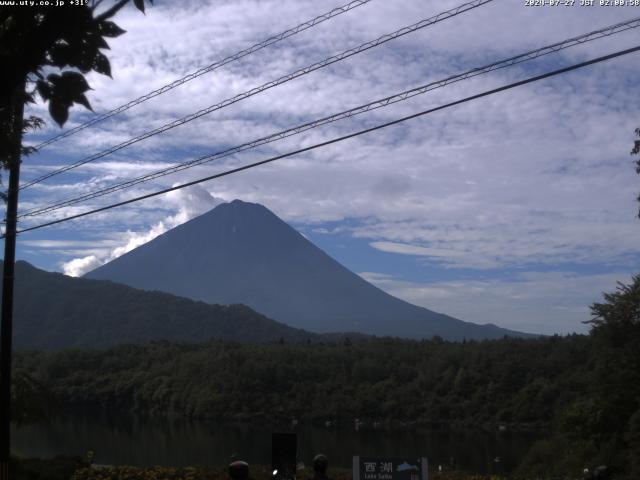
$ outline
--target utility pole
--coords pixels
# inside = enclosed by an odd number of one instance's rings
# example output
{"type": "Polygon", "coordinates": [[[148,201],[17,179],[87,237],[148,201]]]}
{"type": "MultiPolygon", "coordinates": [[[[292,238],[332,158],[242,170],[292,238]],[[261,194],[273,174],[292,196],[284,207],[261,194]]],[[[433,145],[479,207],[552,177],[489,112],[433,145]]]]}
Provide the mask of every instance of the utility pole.
{"type": "Polygon", "coordinates": [[[12,343],[12,327],[15,259],[19,181],[25,90],[26,83],[24,76],[13,94],[12,110],[10,121],[11,126],[7,138],[12,144],[9,158],[7,158],[9,174],[9,182],[7,196],[6,223],[4,253],[2,295],[0,330],[0,480],[9,480],[10,439],[10,422],[12,343]]]}

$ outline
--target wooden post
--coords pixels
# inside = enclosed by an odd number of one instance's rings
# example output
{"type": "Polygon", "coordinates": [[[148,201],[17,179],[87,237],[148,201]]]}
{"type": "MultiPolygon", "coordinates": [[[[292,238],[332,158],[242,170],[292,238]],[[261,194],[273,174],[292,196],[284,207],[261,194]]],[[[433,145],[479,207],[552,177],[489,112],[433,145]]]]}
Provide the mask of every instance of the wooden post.
{"type": "Polygon", "coordinates": [[[7,197],[6,222],[4,253],[2,296],[0,328],[0,480],[9,480],[9,463],[11,447],[10,428],[11,414],[10,410],[11,392],[12,333],[13,296],[16,240],[19,181],[25,87],[24,79],[18,89],[14,90],[12,128],[9,137],[13,144],[10,158],[8,158],[9,182],[7,197]]]}

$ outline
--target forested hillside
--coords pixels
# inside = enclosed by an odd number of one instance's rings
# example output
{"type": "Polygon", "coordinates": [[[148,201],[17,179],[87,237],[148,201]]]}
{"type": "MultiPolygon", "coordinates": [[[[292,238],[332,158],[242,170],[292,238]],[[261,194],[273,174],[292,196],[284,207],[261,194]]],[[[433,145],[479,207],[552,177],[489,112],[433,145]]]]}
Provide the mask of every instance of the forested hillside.
{"type": "Polygon", "coordinates": [[[213,338],[217,339],[262,342],[283,339],[289,341],[318,341],[324,337],[279,323],[243,305],[212,305],[160,292],[147,292],[111,282],[68,277],[61,274],[42,271],[25,262],[17,262],[16,267],[14,342],[16,348],[55,349],[75,347],[104,346],[125,343],[147,342],[151,340],[170,340],[178,342],[202,342],[213,338]]]}

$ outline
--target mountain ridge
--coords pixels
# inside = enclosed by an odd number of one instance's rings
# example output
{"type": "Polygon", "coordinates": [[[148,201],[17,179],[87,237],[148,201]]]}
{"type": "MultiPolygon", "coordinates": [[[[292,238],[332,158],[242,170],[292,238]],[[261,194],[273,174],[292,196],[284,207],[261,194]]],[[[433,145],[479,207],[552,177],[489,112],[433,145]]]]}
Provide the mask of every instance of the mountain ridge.
{"type": "Polygon", "coordinates": [[[109,281],[74,278],[58,273],[42,271],[22,260],[16,263],[13,334],[15,348],[54,350],[69,348],[103,347],[126,343],[138,344],[162,340],[177,342],[197,343],[214,339],[253,342],[285,341],[290,342],[318,342],[339,340],[343,335],[320,335],[293,328],[270,319],[244,305],[213,305],[175,296],[167,293],[143,291],[109,281]]]}
{"type": "Polygon", "coordinates": [[[153,240],[86,274],[84,278],[110,280],[141,289],[162,291],[213,304],[243,304],[290,326],[320,333],[335,331],[352,331],[376,335],[388,335],[409,338],[428,338],[437,335],[449,340],[500,338],[505,335],[529,336],[490,324],[482,325],[467,322],[411,304],[388,294],[347,269],[262,205],[235,200],[218,206],[208,212],[164,233],[153,240]]]}

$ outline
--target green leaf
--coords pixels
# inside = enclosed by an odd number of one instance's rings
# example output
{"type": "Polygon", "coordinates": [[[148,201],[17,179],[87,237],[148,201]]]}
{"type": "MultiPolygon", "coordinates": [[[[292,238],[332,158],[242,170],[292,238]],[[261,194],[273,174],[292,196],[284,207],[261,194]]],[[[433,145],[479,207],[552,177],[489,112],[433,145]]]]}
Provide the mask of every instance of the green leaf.
{"type": "Polygon", "coordinates": [[[42,128],[45,124],[44,120],[39,117],[32,115],[28,117],[23,119],[23,133],[34,130],[42,128]]]}
{"type": "Polygon", "coordinates": [[[118,25],[111,21],[101,21],[99,24],[99,31],[102,36],[115,38],[127,32],[118,26],[118,25]]]}
{"type": "Polygon", "coordinates": [[[25,157],[37,152],[37,150],[35,147],[31,146],[26,146],[21,147],[21,156],[25,157]]]}
{"type": "Polygon", "coordinates": [[[144,13],[145,11],[144,0],[133,0],[136,7],[137,8],[142,12],[144,13]]]}
{"type": "Polygon", "coordinates": [[[28,104],[35,104],[34,92],[25,92],[25,103],[28,104]]]}
{"type": "Polygon", "coordinates": [[[46,101],[50,99],[52,94],[50,85],[47,81],[43,80],[38,80],[36,83],[36,88],[38,92],[44,101],[46,101]]]}
{"type": "Polygon", "coordinates": [[[93,66],[93,70],[97,72],[111,77],[111,70],[109,61],[105,55],[99,52],[98,52],[94,58],[93,66]]]}
{"type": "Polygon", "coordinates": [[[98,48],[91,49],[87,48],[83,48],[82,50],[78,52],[78,58],[74,65],[77,68],[83,73],[88,73],[93,69],[94,59],[98,48]]]}
{"type": "Polygon", "coordinates": [[[64,83],[66,88],[71,92],[76,92],[83,93],[91,89],[83,75],[77,72],[66,71],[62,73],[62,80],[64,83]]]}
{"type": "Polygon", "coordinates": [[[47,76],[47,80],[51,86],[55,87],[60,84],[59,83],[61,79],[60,75],[56,74],[50,74],[47,76]]]}
{"type": "Polygon", "coordinates": [[[89,110],[93,112],[93,110],[88,100],[84,94],[80,94],[80,95],[74,98],[74,101],[84,106],[89,110]]]}
{"type": "Polygon", "coordinates": [[[49,112],[52,118],[62,127],[67,120],[68,116],[69,105],[64,104],[61,102],[53,100],[49,102],[49,112]]]}
{"type": "Polygon", "coordinates": [[[104,39],[101,35],[97,35],[93,37],[92,36],[92,40],[98,48],[106,49],[110,49],[110,47],[108,43],[104,39]]]}
{"type": "Polygon", "coordinates": [[[63,119],[63,124],[66,118],[62,113],[62,108],[68,110],[74,103],[78,103],[93,111],[89,102],[84,93],[91,88],[84,77],[81,73],[70,71],[64,71],[61,76],[56,74],[51,74],[48,78],[51,83],[48,93],[50,102],[50,110],[55,120],[60,123],[59,119],[63,119]],[[54,110],[59,117],[53,115],[54,110]]]}
{"type": "Polygon", "coordinates": [[[51,61],[52,65],[62,68],[68,65],[72,65],[74,62],[72,49],[67,45],[56,45],[50,49],[50,53],[51,61]]]}

